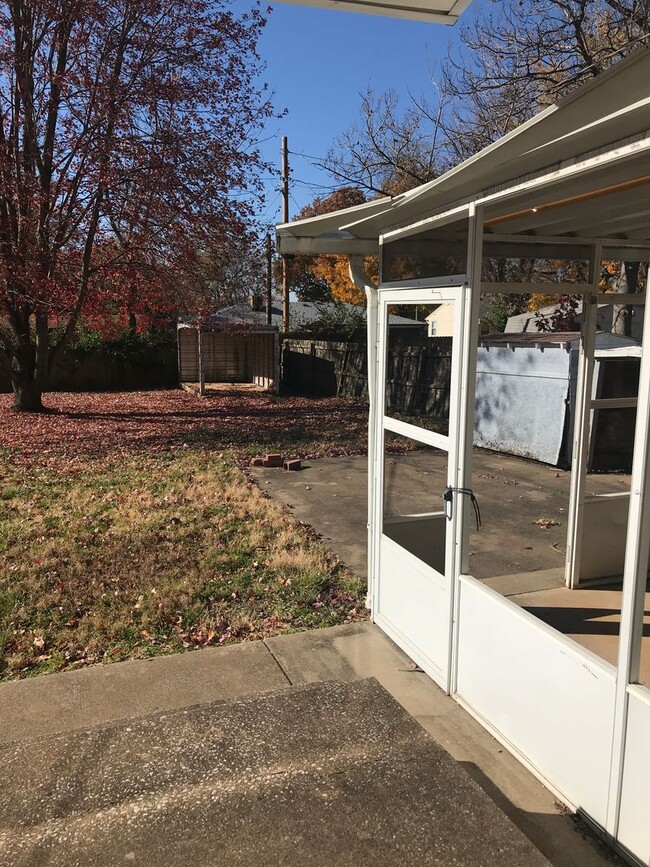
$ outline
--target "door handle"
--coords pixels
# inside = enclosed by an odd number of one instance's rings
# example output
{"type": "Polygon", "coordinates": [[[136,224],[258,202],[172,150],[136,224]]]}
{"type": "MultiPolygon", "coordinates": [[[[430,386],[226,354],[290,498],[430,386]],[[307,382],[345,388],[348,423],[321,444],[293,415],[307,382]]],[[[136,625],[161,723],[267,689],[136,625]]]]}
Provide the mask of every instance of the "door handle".
{"type": "Polygon", "coordinates": [[[447,519],[451,520],[453,513],[453,497],[454,493],[469,496],[474,510],[478,532],[482,523],[479,504],[471,488],[455,487],[448,486],[444,490],[442,495],[444,514],[447,519]]]}

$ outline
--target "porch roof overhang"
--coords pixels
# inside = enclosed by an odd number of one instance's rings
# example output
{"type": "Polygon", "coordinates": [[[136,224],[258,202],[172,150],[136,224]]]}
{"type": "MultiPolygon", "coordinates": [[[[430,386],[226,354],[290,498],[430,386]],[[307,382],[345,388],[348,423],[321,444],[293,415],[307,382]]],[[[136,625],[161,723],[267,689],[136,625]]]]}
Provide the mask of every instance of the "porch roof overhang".
{"type": "Polygon", "coordinates": [[[528,240],[535,245],[548,240],[551,245],[601,238],[610,239],[613,245],[634,248],[648,247],[650,238],[650,50],[644,46],[601,75],[434,181],[394,198],[385,198],[323,216],[277,226],[278,250],[283,253],[312,253],[369,254],[378,252],[380,242],[426,230],[428,223],[461,220],[472,202],[483,209],[486,243],[528,240]]]}
{"type": "Polygon", "coordinates": [[[456,22],[461,14],[470,4],[471,0],[280,0],[287,3],[334,10],[378,15],[383,16],[451,25],[456,22]]]}

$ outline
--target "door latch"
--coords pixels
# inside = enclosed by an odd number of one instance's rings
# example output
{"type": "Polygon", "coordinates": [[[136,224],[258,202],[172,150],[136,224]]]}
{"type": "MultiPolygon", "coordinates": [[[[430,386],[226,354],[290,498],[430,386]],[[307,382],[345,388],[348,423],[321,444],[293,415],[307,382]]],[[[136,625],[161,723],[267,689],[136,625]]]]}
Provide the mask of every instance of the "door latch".
{"type": "Polygon", "coordinates": [[[477,533],[480,529],[481,523],[481,516],[478,502],[471,488],[453,487],[448,486],[444,490],[442,495],[444,514],[447,519],[451,520],[453,513],[453,497],[454,493],[464,495],[469,497],[473,507],[476,519],[477,533]]]}

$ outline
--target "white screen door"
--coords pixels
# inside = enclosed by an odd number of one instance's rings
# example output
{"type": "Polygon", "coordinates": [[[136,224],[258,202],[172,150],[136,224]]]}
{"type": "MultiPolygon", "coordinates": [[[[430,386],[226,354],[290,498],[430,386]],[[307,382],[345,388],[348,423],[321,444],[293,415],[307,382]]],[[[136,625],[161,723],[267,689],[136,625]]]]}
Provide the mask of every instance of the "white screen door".
{"type": "Polygon", "coordinates": [[[444,690],[449,686],[451,633],[457,523],[454,511],[456,500],[447,490],[457,485],[458,468],[459,376],[464,295],[461,287],[408,290],[379,290],[379,342],[378,383],[375,417],[375,487],[373,507],[375,581],[374,579],[373,618],[444,690]]]}

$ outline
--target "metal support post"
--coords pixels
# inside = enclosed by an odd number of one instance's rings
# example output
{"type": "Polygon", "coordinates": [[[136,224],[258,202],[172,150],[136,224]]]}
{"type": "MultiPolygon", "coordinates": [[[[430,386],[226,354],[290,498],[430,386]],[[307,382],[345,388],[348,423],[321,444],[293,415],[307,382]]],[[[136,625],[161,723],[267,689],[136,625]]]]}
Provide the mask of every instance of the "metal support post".
{"type": "MultiPolygon", "coordinates": [[[[565,582],[567,587],[575,589],[579,586],[583,528],[584,503],[587,469],[590,451],[591,405],[595,364],[595,342],[597,326],[597,303],[595,294],[583,295],[582,320],[573,426],[570,491],[565,562],[565,582]]],[[[594,293],[598,291],[602,253],[600,243],[592,248],[590,264],[590,283],[594,293]]]]}
{"type": "Polygon", "coordinates": [[[610,792],[606,830],[614,839],[618,834],[625,753],[629,694],[629,684],[638,683],[650,546],[650,316],[646,316],[644,323],[636,424],[623,579],[617,672],[610,792]]]}
{"type": "Polygon", "coordinates": [[[376,287],[368,280],[365,274],[362,256],[350,256],[349,261],[350,277],[357,288],[365,292],[367,303],[367,374],[369,407],[368,428],[368,513],[367,530],[368,584],[366,606],[372,610],[374,606],[373,599],[375,583],[374,532],[375,529],[374,507],[376,476],[376,448],[377,372],[378,310],[378,296],[376,287]]]}

